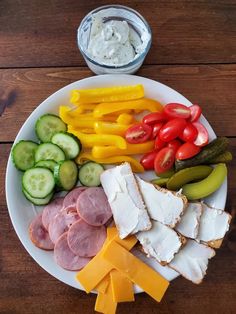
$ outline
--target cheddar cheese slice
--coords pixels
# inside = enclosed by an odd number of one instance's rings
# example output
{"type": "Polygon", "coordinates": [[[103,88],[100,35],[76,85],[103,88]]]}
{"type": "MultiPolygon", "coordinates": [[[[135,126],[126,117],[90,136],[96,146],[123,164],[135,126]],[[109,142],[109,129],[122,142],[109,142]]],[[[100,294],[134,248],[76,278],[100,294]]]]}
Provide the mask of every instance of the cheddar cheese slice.
{"type": "Polygon", "coordinates": [[[135,301],[134,297],[133,284],[130,279],[128,279],[125,275],[118,271],[114,269],[110,271],[110,275],[112,290],[113,301],[118,303],[119,302],[126,302],[135,301]]]}
{"type": "Polygon", "coordinates": [[[117,305],[117,303],[113,301],[112,290],[111,284],[109,283],[106,293],[99,293],[96,299],[95,307],[95,311],[107,314],[115,314],[117,305]]]}
{"type": "MultiPolygon", "coordinates": [[[[106,275],[110,272],[112,268],[114,268],[111,264],[102,258],[102,254],[106,247],[110,242],[116,241],[123,247],[127,250],[129,250],[135,245],[137,241],[136,237],[132,236],[122,240],[119,238],[117,230],[116,231],[109,231],[111,236],[111,234],[115,234],[114,237],[110,240],[107,238],[100,252],[84,267],[81,271],[77,273],[76,278],[84,288],[87,293],[88,293],[96,287],[106,275]]],[[[115,228],[110,228],[113,229],[115,228]]]]}
{"type": "Polygon", "coordinates": [[[98,284],[95,288],[95,290],[99,293],[104,293],[102,294],[106,293],[108,286],[110,282],[110,276],[109,274],[105,276],[98,284]]]}
{"type": "Polygon", "coordinates": [[[123,273],[129,279],[143,289],[143,290],[157,301],[160,302],[169,285],[169,282],[159,274],[140,260],[130,253],[124,248],[120,245],[114,241],[111,241],[104,249],[101,254],[105,261],[111,263],[112,267],[123,273]]]}

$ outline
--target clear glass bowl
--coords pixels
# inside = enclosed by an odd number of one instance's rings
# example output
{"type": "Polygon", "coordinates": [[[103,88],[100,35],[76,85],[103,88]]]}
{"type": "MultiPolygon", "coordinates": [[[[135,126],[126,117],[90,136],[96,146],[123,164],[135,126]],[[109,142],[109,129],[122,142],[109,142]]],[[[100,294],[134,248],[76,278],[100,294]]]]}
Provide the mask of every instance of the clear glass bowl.
{"type": "Polygon", "coordinates": [[[152,37],[151,30],[147,22],[139,13],[132,9],[128,7],[120,5],[105,5],[107,6],[102,6],[92,11],[85,16],[80,25],[78,29],[77,37],[77,41],[79,49],[85,60],[88,66],[94,73],[99,74],[132,74],[136,72],[141,66],[149,50],[151,45],[152,37]],[[96,62],[88,52],[88,46],[89,42],[92,23],[92,16],[99,12],[102,16],[103,23],[114,20],[126,21],[130,27],[137,33],[142,43],[145,37],[146,45],[141,53],[135,56],[133,60],[127,64],[114,66],[112,65],[108,65],[96,62]]]}

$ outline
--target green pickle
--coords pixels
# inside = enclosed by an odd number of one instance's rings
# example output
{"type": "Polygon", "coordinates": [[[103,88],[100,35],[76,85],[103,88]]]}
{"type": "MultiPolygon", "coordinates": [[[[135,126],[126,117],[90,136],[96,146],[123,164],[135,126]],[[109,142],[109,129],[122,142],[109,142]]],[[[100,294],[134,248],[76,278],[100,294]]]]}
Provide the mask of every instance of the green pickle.
{"type": "Polygon", "coordinates": [[[151,181],[152,183],[157,185],[161,187],[166,187],[167,181],[168,183],[169,178],[157,178],[159,179],[155,179],[151,181]]]}

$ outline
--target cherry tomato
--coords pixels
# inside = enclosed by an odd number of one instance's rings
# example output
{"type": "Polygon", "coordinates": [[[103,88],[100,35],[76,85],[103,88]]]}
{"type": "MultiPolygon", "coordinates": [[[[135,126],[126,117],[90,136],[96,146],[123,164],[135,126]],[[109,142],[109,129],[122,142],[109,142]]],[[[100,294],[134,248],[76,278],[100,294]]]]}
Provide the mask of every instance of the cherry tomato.
{"type": "Polygon", "coordinates": [[[180,118],[187,119],[189,118],[191,113],[189,107],[186,106],[178,103],[170,103],[166,105],[165,105],[164,109],[164,113],[166,114],[168,118],[172,119],[173,118],[180,118]]]}
{"type": "Polygon", "coordinates": [[[177,118],[176,118],[169,121],[165,124],[163,126],[159,132],[159,136],[162,141],[168,142],[174,139],[180,135],[185,127],[187,123],[185,119],[177,118]]]}
{"type": "Polygon", "coordinates": [[[179,140],[176,139],[171,141],[167,144],[167,147],[172,148],[174,151],[175,153],[182,144],[179,140]]]}
{"type": "Polygon", "coordinates": [[[195,126],[190,122],[189,122],[184,129],[182,134],[178,136],[180,137],[179,138],[185,142],[194,142],[196,140],[198,133],[198,132],[195,126]]]}
{"type": "Polygon", "coordinates": [[[206,128],[200,123],[198,122],[194,122],[193,124],[196,129],[197,129],[198,133],[197,137],[194,142],[195,145],[200,146],[204,146],[208,144],[209,138],[208,132],[206,128]]]}
{"type": "Polygon", "coordinates": [[[155,139],[158,134],[160,130],[163,125],[163,122],[157,122],[157,123],[153,125],[152,135],[152,139],[155,139]]]}
{"type": "Polygon", "coordinates": [[[154,152],[150,152],[143,155],[140,161],[140,162],[146,171],[147,170],[153,170],[154,168],[154,161],[157,154],[157,151],[152,151],[154,152]]]}
{"type": "Polygon", "coordinates": [[[194,156],[200,152],[200,147],[190,142],[185,142],[187,143],[182,144],[177,151],[175,156],[176,158],[177,159],[182,160],[190,158],[194,156]]]}
{"type": "Polygon", "coordinates": [[[147,115],[143,117],[143,123],[150,125],[156,124],[157,122],[162,121],[166,121],[167,119],[167,118],[163,111],[161,112],[155,112],[148,114],[147,115]]]}
{"type": "Polygon", "coordinates": [[[196,104],[194,105],[193,105],[189,107],[191,114],[189,121],[190,119],[190,122],[196,122],[199,118],[202,112],[202,110],[200,106],[196,104]]]}
{"type": "Polygon", "coordinates": [[[155,149],[159,150],[165,146],[166,146],[167,143],[161,140],[159,136],[157,136],[155,140],[155,141],[154,145],[155,149]]]}
{"type": "Polygon", "coordinates": [[[173,149],[168,147],[164,147],[166,148],[162,148],[157,154],[155,158],[154,164],[154,168],[157,174],[158,173],[163,173],[170,169],[173,165],[175,160],[175,153],[173,149]]]}
{"type": "Polygon", "coordinates": [[[134,144],[146,142],[150,137],[152,133],[152,129],[150,126],[143,123],[140,123],[136,124],[127,129],[126,134],[125,132],[125,137],[128,143],[134,144]]]}

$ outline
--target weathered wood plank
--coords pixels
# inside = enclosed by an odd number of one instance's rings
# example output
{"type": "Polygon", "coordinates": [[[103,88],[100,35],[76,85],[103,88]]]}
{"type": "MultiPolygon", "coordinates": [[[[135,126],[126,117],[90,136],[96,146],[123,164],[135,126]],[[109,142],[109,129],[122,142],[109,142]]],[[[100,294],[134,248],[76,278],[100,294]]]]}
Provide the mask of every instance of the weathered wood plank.
{"type": "MultiPolygon", "coordinates": [[[[236,62],[236,16],[235,1],[193,1],[181,0],[163,1],[148,0],[148,5],[143,1],[120,1],[115,0],[111,3],[125,4],[140,12],[147,20],[152,28],[153,36],[153,42],[151,50],[146,61],[147,64],[210,63],[236,62]]],[[[40,3],[36,0],[29,1],[25,0],[17,1],[1,0],[0,5],[0,67],[72,66],[85,65],[76,43],[76,34],[77,28],[85,14],[101,5],[110,4],[109,0],[95,1],[81,1],[67,0],[41,1],[40,3]]]]}
{"type": "MultiPolygon", "coordinates": [[[[83,292],[72,288],[56,280],[39,267],[35,261],[30,257],[21,244],[14,231],[7,210],[4,194],[4,183],[6,162],[10,151],[11,144],[1,144],[0,149],[0,235],[1,240],[0,277],[0,313],[56,313],[60,314],[69,313],[81,313],[86,314],[93,313],[95,299],[95,295],[87,295],[83,292]]],[[[236,239],[231,239],[231,247],[226,237],[222,248],[218,251],[216,256],[210,263],[207,276],[201,285],[195,285],[182,278],[179,278],[171,283],[170,287],[163,301],[159,304],[155,303],[151,298],[143,294],[136,296],[136,302],[122,304],[118,306],[117,314],[136,313],[144,312],[148,314],[155,313],[174,313],[178,314],[189,313],[197,314],[200,313],[222,313],[229,314],[233,313],[236,306],[236,284],[235,279],[236,273],[235,256],[235,252],[232,247],[236,239]]],[[[235,195],[236,183],[234,179],[236,175],[236,159],[229,165],[229,189],[227,203],[227,209],[232,212],[236,207],[236,197],[235,195]]],[[[230,148],[234,155],[236,155],[236,138],[232,139],[230,148]]]]}
{"type": "MultiPolygon", "coordinates": [[[[218,135],[236,136],[236,125],[235,123],[236,111],[235,101],[236,97],[236,65],[225,65],[211,66],[144,66],[138,73],[138,75],[153,79],[168,85],[181,93],[194,103],[198,103],[202,106],[204,114],[207,118],[218,135]]],[[[23,123],[32,111],[46,98],[60,88],[74,81],[78,80],[91,76],[91,72],[86,68],[36,68],[31,69],[16,69],[0,70],[0,112],[2,112],[0,119],[1,126],[0,131],[0,141],[13,141],[23,123]]]]}

